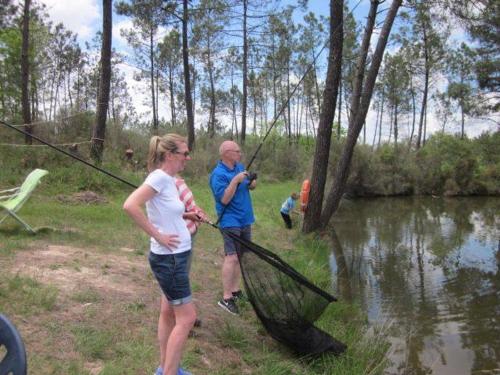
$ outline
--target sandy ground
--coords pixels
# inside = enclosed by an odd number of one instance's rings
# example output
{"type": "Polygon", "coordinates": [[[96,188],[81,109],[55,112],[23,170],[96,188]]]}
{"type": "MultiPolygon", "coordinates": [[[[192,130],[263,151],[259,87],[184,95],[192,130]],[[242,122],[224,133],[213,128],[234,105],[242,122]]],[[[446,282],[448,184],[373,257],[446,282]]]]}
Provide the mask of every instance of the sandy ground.
{"type": "MultiPolygon", "coordinates": [[[[48,313],[33,319],[23,319],[20,328],[25,339],[28,352],[47,357],[52,357],[54,361],[81,358],[81,354],[75,348],[75,340],[73,334],[67,329],[58,330],[56,335],[47,328],[59,325],[63,327],[74,326],[79,322],[88,321],[89,309],[96,316],[92,324],[96,329],[113,327],[130,330],[132,334],[136,330],[147,328],[151,333],[151,341],[155,346],[156,328],[156,319],[159,308],[159,289],[151,274],[145,255],[139,255],[131,248],[122,248],[108,251],[47,244],[39,244],[35,247],[18,252],[9,267],[12,275],[17,274],[35,279],[43,284],[56,287],[58,291],[56,308],[48,313]],[[123,306],[140,304],[144,307],[139,318],[123,314],[123,306]],[[89,290],[99,300],[90,302],[82,302],[74,297],[89,290]]],[[[191,277],[192,281],[194,301],[203,324],[200,328],[196,328],[188,341],[187,350],[195,350],[199,355],[199,366],[197,374],[205,373],[209,374],[215,369],[240,367],[241,373],[251,373],[250,369],[242,365],[239,352],[226,346],[217,338],[218,330],[228,322],[234,323],[257,336],[259,340],[271,340],[266,336],[261,336],[257,331],[256,325],[251,323],[253,312],[250,307],[243,315],[251,318],[233,317],[219,308],[216,303],[220,293],[220,267],[221,257],[201,250],[196,250],[191,277]],[[205,369],[201,373],[199,368],[205,369]]],[[[99,374],[104,364],[98,360],[85,363],[84,367],[93,374],[99,374]]]]}

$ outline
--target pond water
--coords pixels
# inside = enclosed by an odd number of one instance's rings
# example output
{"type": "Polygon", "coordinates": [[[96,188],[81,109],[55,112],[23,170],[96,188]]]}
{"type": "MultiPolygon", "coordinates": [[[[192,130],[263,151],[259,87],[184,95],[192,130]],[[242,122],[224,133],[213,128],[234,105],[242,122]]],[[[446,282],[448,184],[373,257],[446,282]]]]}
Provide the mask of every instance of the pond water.
{"type": "Polygon", "coordinates": [[[387,370],[388,374],[441,374],[446,375],[475,374],[500,374],[500,198],[430,198],[383,198],[344,202],[333,221],[332,248],[330,259],[334,288],[339,297],[359,303],[366,310],[370,323],[387,325],[392,347],[388,355],[392,363],[387,370]]]}

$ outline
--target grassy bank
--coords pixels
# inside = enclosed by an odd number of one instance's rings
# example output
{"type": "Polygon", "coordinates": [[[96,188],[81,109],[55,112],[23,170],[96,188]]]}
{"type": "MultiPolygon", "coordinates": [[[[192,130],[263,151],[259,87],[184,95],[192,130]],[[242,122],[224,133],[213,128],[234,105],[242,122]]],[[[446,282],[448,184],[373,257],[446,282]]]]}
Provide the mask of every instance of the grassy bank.
{"type": "MultiPolygon", "coordinates": [[[[130,191],[113,182],[91,181],[102,178],[75,167],[70,175],[62,168],[51,171],[19,214],[40,231],[36,236],[31,236],[10,219],[0,226],[0,311],[9,316],[18,327],[26,343],[31,374],[151,374],[159,362],[155,335],[159,304],[159,290],[147,266],[148,240],[121,211],[121,204],[130,191]],[[95,183],[96,190],[105,201],[95,202],[87,196],[75,195],[81,188],[69,182],[79,181],[95,183]]],[[[319,326],[350,347],[341,357],[326,356],[314,359],[298,358],[268,336],[248,303],[243,305],[241,317],[230,316],[215,305],[221,293],[220,270],[222,259],[222,243],[219,232],[203,225],[196,238],[192,274],[194,300],[203,325],[195,330],[188,343],[182,364],[195,374],[346,374],[382,373],[384,365],[384,352],[387,347],[382,335],[366,334],[366,319],[357,307],[343,302],[331,304],[318,322],[319,326]]],[[[297,230],[287,231],[281,221],[278,208],[289,193],[300,188],[296,183],[261,183],[253,195],[257,222],[254,229],[254,241],[278,254],[316,283],[327,290],[332,290],[328,259],[330,252],[326,243],[314,236],[303,237],[297,230]]],[[[198,204],[203,207],[214,217],[212,199],[205,183],[191,181],[198,204]]],[[[126,177],[137,183],[142,177],[131,172],[126,177]]]]}

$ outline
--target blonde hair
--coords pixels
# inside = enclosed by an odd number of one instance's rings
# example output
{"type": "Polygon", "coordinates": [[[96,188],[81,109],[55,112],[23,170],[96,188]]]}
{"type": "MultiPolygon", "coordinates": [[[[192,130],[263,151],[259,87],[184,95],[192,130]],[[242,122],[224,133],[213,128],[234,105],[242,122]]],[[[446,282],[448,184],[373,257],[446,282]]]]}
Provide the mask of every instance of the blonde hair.
{"type": "Polygon", "coordinates": [[[153,136],[150,141],[147,162],[148,171],[150,172],[159,167],[160,164],[165,160],[165,156],[167,152],[175,153],[178,148],[178,143],[187,143],[186,138],[174,133],[170,133],[163,136],[153,136]]]}
{"type": "Polygon", "coordinates": [[[297,192],[292,192],[291,194],[291,198],[295,200],[297,200],[299,198],[299,194],[295,193],[297,192]]]}

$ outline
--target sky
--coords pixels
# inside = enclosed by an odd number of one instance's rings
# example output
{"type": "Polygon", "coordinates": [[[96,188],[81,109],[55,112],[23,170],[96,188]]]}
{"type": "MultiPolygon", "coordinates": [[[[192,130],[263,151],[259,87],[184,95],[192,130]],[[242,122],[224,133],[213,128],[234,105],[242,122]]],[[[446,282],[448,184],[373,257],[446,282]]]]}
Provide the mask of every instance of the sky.
{"type": "MultiPolygon", "coordinates": [[[[62,22],[66,28],[77,34],[79,42],[83,45],[85,41],[90,41],[102,27],[102,2],[98,0],[73,0],[69,6],[66,1],[58,0],[39,0],[47,5],[47,11],[52,21],[56,23],[62,22]]],[[[141,84],[133,79],[135,68],[126,64],[121,64],[120,69],[124,74],[138,114],[146,113],[149,109],[148,101],[140,88],[141,84]]],[[[130,19],[113,13],[113,48],[122,53],[127,54],[131,51],[125,40],[120,35],[120,30],[133,27],[130,19]]],[[[364,21],[368,11],[370,0],[350,0],[349,9],[355,8],[353,13],[358,21],[364,21]]],[[[467,126],[469,136],[475,136],[486,130],[495,130],[496,126],[490,122],[477,120],[467,126]]],[[[318,15],[329,16],[329,0],[309,0],[308,9],[318,15]]],[[[371,141],[373,134],[376,114],[370,110],[367,117],[367,139],[371,141]]],[[[428,131],[432,133],[440,128],[432,112],[428,116],[428,131]]],[[[462,31],[456,28],[453,32],[453,36],[456,41],[464,40],[462,31]]],[[[160,106],[159,118],[168,117],[168,105],[160,106]]],[[[300,20],[303,15],[296,15],[296,21],[300,20]]],[[[458,127],[454,126],[451,130],[458,131],[458,127]]],[[[389,45],[387,51],[391,51],[389,45]]],[[[288,0],[281,3],[286,4],[288,0]]],[[[343,120],[344,125],[347,120],[343,120]]]]}

